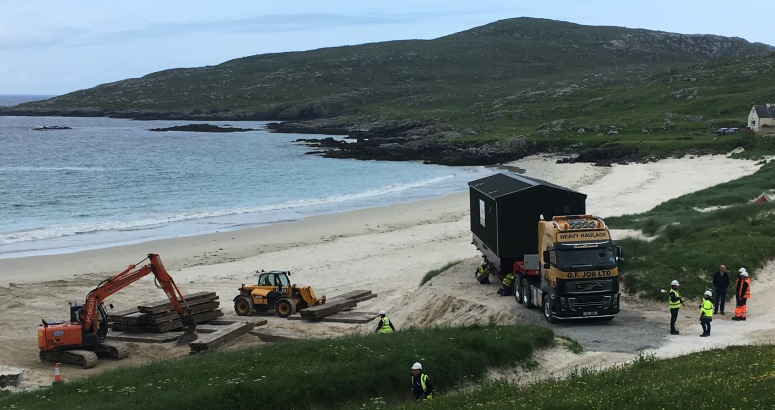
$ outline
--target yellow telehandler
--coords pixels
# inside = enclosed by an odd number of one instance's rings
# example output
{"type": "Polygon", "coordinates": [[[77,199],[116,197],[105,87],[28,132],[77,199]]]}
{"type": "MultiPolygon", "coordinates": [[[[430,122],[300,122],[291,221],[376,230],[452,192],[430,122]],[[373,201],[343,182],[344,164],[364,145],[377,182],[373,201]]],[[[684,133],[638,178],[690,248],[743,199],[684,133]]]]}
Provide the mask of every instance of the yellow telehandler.
{"type": "Polygon", "coordinates": [[[257,285],[248,285],[242,284],[239,289],[239,294],[234,299],[234,308],[237,315],[242,316],[250,315],[256,312],[267,312],[271,310],[279,317],[285,318],[300,310],[325,303],[326,297],[317,298],[312,288],[308,286],[304,287],[298,287],[289,281],[290,271],[259,271],[257,285]]]}

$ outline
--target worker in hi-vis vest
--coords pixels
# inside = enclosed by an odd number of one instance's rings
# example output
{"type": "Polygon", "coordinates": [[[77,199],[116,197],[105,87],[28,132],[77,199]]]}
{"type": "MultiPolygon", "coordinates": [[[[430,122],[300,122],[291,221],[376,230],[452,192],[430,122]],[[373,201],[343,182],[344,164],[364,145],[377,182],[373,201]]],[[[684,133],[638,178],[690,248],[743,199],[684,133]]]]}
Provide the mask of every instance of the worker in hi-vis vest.
{"type": "Polygon", "coordinates": [[[427,374],[423,373],[422,366],[418,361],[411,367],[412,375],[412,392],[416,400],[431,400],[434,387],[427,374]]]}
{"type": "Polygon", "coordinates": [[[671,314],[670,327],[670,334],[677,335],[680,333],[675,326],[677,320],[678,314],[680,308],[684,302],[680,295],[678,291],[679,283],[676,279],[671,282],[671,289],[669,292],[669,296],[668,303],[670,310],[671,314]]]}
{"type": "Polygon", "coordinates": [[[736,295],[736,304],[734,320],[746,320],[747,312],[747,301],[750,297],[750,284],[751,286],[749,275],[745,268],[740,267],[739,274],[735,285],[736,295]]]}
{"type": "Polygon", "coordinates": [[[390,320],[386,317],[386,313],[383,309],[380,312],[380,319],[377,324],[377,329],[376,327],[375,333],[390,333],[396,331],[395,327],[393,325],[390,320]]]}
{"type": "Polygon", "coordinates": [[[702,337],[706,337],[710,336],[711,330],[711,326],[712,318],[714,311],[714,306],[712,298],[712,292],[708,290],[704,292],[704,297],[699,307],[700,309],[700,322],[703,332],[700,336],[702,337]]]}

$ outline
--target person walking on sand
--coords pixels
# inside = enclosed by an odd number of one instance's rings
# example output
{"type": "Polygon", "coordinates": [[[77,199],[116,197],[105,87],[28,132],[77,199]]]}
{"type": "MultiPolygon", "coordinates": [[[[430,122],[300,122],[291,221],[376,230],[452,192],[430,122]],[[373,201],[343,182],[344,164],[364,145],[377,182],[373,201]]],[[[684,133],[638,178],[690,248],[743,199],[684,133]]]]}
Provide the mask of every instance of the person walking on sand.
{"type": "Polygon", "coordinates": [[[385,310],[381,310],[379,313],[380,315],[380,319],[378,323],[376,328],[375,333],[388,333],[395,332],[396,330],[391,321],[387,318],[385,310]]]}
{"type": "Polygon", "coordinates": [[[713,285],[715,289],[715,294],[714,313],[720,313],[721,315],[725,315],[725,303],[727,291],[730,281],[725,265],[720,265],[719,270],[714,274],[713,281],[713,285]]]}
{"type": "Polygon", "coordinates": [[[412,375],[412,392],[416,400],[431,400],[434,386],[428,376],[423,372],[421,363],[417,362],[411,367],[412,375]]]}
{"type": "Polygon", "coordinates": [[[670,326],[670,334],[677,335],[681,333],[676,329],[675,325],[677,320],[678,314],[680,308],[684,302],[680,295],[678,291],[679,283],[676,279],[671,282],[671,289],[669,292],[669,298],[668,303],[670,310],[671,315],[670,326]]]}
{"type": "Polygon", "coordinates": [[[711,325],[714,306],[712,300],[712,292],[708,290],[704,292],[704,297],[699,307],[700,309],[700,322],[703,332],[700,336],[702,337],[706,337],[710,336],[711,330],[711,325]]]}
{"type": "Polygon", "coordinates": [[[750,297],[750,282],[749,275],[745,268],[740,267],[739,274],[735,285],[736,293],[736,303],[734,320],[741,321],[745,321],[747,314],[747,301],[750,297]]]}

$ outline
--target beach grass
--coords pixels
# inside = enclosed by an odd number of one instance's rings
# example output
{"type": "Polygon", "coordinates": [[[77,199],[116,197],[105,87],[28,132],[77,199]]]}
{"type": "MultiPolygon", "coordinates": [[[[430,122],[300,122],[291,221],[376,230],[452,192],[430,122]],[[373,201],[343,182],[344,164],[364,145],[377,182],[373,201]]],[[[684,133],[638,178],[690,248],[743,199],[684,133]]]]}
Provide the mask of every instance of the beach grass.
{"type": "Polygon", "coordinates": [[[651,210],[640,214],[606,218],[609,227],[641,230],[649,238],[643,239],[629,237],[616,241],[624,248],[625,262],[622,267],[622,279],[627,291],[658,299],[665,299],[661,289],[669,289],[671,280],[676,279],[681,283],[681,294],[698,300],[704,291],[712,288],[712,277],[721,264],[726,265],[734,282],[738,268],[745,267],[754,278],[757,270],[775,257],[775,242],[772,237],[775,230],[775,203],[753,203],[762,192],[774,195],[772,182],[775,178],[775,162],[771,161],[764,165],[754,174],[664,202],[651,210]]]}
{"type": "Polygon", "coordinates": [[[489,368],[515,367],[530,361],[535,350],[554,345],[554,334],[551,330],[535,326],[497,326],[489,324],[462,327],[412,328],[389,334],[369,334],[330,339],[292,342],[202,355],[184,359],[155,361],[138,367],[117,369],[51,387],[0,397],[0,409],[45,409],[49,408],[94,409],[116,408],[127,409],[252,409],[335,408],[349,403],[406,402],[410,397],[410,368],[414,362],[421,362],[440,392],[449,392],[464,386],[481,382],[489,368]]]}
{"type": "Polygon", "coordinates": [[[420,283],[420,286],[424,285],[428,281],[451,268],[462,261],[458,260],[457,261],[453,261],[446,264],[440,268],[434,269],[426,273],[423,277],[420,283]]]}
{"type": "MultiPolygon", "coordinates": [[[[551,378],[520,387],[504,380],[487,382],[475,390],[433,397],[433,405],[425,404],[422,408],[452,409],[618,409],[647,410],[669,408],[732,409],[769,409],[775,407],[775,396],[769,393],[775,388],[775,374],[771,365],[775,352],[775,346],[730,346],[725,348],[709,350],[669,359],[657,359],[653,355],[643,354],[630,363],[605,369],[577,369],[561,380],[551,378]]],[[[397,405],[391,406],[365,406],[360,408],[410,408],[414,406],[397,405]]]]}

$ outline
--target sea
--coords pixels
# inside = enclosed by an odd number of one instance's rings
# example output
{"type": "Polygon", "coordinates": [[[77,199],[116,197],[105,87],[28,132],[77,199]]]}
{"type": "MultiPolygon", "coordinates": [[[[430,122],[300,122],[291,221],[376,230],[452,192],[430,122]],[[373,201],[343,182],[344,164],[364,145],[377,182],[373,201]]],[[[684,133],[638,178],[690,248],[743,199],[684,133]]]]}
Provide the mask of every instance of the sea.
{"type": "Polygon", "coordinates": [[[0,121],[0,259],[66,253],[171,238],[235,230],[301,219],[312,216],[428,199],[467,190],[469,181],[489,175],[494,171],[484,167],[452,167],[411,162],[370,161],[326,158],[310,153],[312,149],[296,140],[303,138],[325,138],[331,136],[271,133],[266,130],[267,122],[179,121],[142,121],[126,119],[70,117],[27,117],[1,116],[0,121]],[[149,130],[196,123],[255,129],[247,132],[215,133],[149,130]],[[68,129],[35,130],[42,127],[64,127],[68,129]]]}

